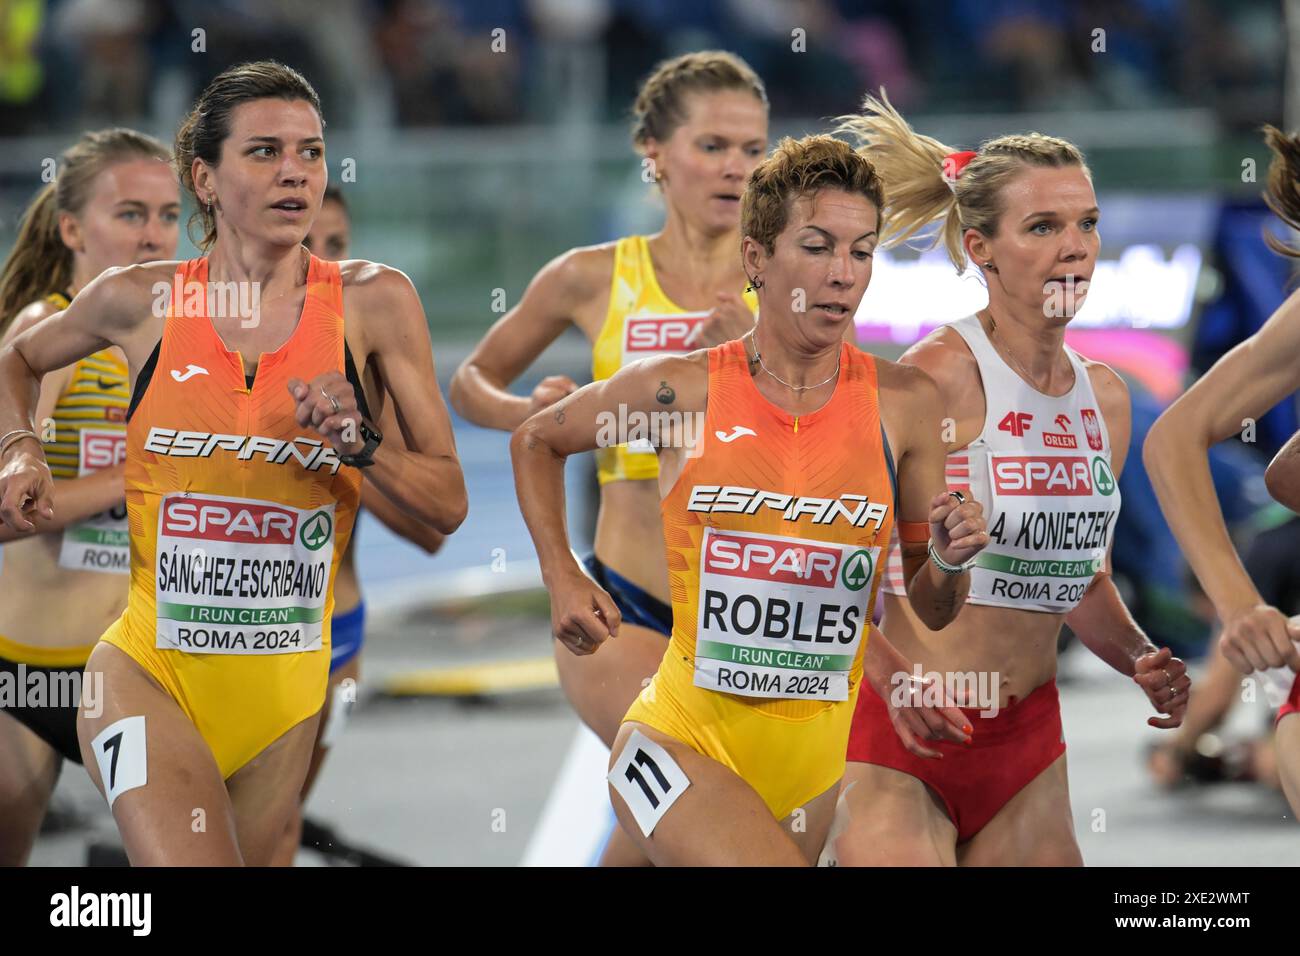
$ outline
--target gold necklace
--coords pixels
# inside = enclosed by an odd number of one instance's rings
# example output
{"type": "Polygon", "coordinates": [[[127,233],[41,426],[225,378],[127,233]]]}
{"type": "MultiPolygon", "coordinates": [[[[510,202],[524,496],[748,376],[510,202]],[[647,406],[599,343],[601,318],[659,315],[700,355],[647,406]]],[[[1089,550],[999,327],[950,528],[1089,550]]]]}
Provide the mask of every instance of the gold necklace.
{"type": "Polygon", "coordinates": [[[763,361],[752,329],[748,334],[754,346],[754,357],[751,361],[757,360],[761,369],[781,384],[797,394],[821,387],[833,381],[840,374],[840,365],[842,354],[842,348],[837,354],[837,363],[835,371],[830,377],[814,385],[797,386],[787,382],[770,370],[763,361]]]}
{"type": "MultiPolygon", "coordinates": [[[[1003,357],[1009,359],[1013,367],[1024,380],[1038,391],[1047,394],[1044,390],[1038,387],[1034,377],[1023,365],[1012,351],[1007,343],[1002,341],[1000,334],[995,347],[1003,357]]],[[[989,340],[993,343],[993,334],[996,330],[996,321],[990,309],[986,309],[989,319],[989,340]]],[[[1073,389],[1075,374],[1072,362],[1071,369],[1072,378],[1070,389],[1073,389]]]]}

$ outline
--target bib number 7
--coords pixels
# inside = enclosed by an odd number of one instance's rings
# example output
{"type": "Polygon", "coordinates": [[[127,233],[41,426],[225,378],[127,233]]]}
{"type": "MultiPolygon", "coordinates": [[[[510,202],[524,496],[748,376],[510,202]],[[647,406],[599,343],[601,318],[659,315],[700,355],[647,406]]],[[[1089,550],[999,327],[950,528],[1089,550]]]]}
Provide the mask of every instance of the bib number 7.
{"type": "Polygon", "coordinates": [[[146,749],[145,716],[139,715],[120,719],[104,729],[93,739],[91,747],[98,766],[103,791],[110,808],[121,793],[147,784],[147,753],[146,749]]]}

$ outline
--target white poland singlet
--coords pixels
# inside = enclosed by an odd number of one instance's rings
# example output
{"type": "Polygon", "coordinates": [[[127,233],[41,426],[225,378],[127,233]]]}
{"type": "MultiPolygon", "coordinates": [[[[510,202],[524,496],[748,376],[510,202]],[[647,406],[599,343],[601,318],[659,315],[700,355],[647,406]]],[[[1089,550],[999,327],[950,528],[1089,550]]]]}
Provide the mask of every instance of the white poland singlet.
{"type": "MultiPolygon", "coordinates": [[[[961,491],[983,504],[991,540],[972,568],[968,603],[1064,614],[1077,605],[1095,574],[1103,568],[1122,499],[1112,467],[1109,437],[1087,371],[1076,352],[1064,346],[1076,376],[1073,388],[1061,397],[1046,396],[1024,381],[995,351],[976,315],[949,324],[960,334],[978,362],[987,410],[980,435],[964,449],[946,455],[947,488],[961,491]]],[[[887,593],[906,595],[902,566],[895,536],[883,586],[887,593]]]]}

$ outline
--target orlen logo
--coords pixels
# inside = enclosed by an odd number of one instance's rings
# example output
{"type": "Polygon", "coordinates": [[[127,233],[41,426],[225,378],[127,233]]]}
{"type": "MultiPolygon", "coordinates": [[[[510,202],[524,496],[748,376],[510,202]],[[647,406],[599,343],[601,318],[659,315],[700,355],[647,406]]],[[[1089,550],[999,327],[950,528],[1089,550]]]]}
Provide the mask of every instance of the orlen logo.
{"type": "Polygon", "coordinates": [[[1065,414],[1059,414],[1054,418],[1055,425],[1062,431],[1058,433],[1045,432],[1041,434],[1044,446],[1048,447],[1068,449],[1077,448],[1077,440],[1075,436],[1069,433],[1071,425],[1070,419],[1065,414]]]}
{"type": "Polygon", "coordinates": [[[252,544],[293,544],[297,516],[292,511],[272,505],[245,503],[193,497],[165,499],[162,513],[162,533],[173,536],[252,544]]]}
{"type": "Polygon", "coordinates": [[[126,460],[126,435],[124,431],[103,431],[83,430],[80,434],[80,459],[82,467],[87,470],[100,470],[110,468],[126,460]]]}
{"type": "Polygon", "coordinates": [[[711,532],[704,558],[704,571],[714,573],[780,583],[834,588],[841,558],[840,549],[821,547],[803,542],[785,544],[777,540],[752,538],[745,535],[711,532]]]}
{"type": "Polygon", "coordinates": [[[686,339],[707,318],[707,312],[669,316],[654,316],[630,317],[625,320],[625,353],[637,353],[682,352],[687,350],[686,339]]]}
{"type": "Polygon", "coordinates": [[[1016,456],[996,459],[993,467],[994,487],[996,494],[1009,495],[1087,496],[1093,493],[1092,473],[1086,458],[1078,456],[1042,457],[1016,456]]]}

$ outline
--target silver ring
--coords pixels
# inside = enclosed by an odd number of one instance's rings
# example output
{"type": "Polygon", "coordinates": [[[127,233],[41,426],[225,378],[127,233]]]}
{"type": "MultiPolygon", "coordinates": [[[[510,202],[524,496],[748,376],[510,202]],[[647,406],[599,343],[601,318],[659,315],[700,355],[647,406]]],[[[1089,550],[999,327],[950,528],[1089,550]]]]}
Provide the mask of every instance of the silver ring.
{"type": "Polygon", "coordinates": [[[333,414],[338,414],[341,408],[336,398],[325,391],[325,389],[321,386],[321,394],[331,402],[333,407],[333,414]]]}
{"type": "Polygon", "coordinates": [[[962,492],[958,491],[949,491],[948,495],[956,498],[959,506],[965,503],[966,499],[962,492]]]}

